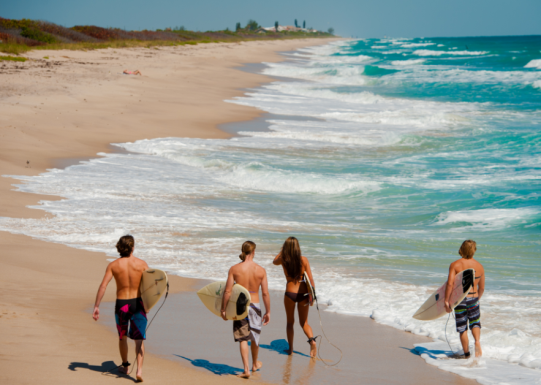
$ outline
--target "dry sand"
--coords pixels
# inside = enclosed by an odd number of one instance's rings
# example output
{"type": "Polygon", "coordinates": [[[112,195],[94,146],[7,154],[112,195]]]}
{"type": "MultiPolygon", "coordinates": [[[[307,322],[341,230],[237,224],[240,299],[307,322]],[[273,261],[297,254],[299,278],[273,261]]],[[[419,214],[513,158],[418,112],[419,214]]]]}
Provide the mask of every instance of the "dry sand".
{"type": "MultiPolygon", "coordinates": [[[[217,129],[218,124],[250,120],[260,115],[260,111],[222,101],[242,94],[242,88],[253,87],[270,80],[264,76],[240,71],[234,68],[244,63],[283,60],[276,52],[329,42],[319,39],[310,40],[253,42],[144,49],[112,49],[92,51],[33,51],[26,54],[31,60],[24,63],[0,62],[0,175],[35,175],[53,167],[60,167],[111,150],[111,143],[170,136],[208,138],[226,138],[230,135],[217,129]],[[124,69],[141,71],[143,76],[121,75],[124,69]]],[[[107,262],[104,254],[84,251],[35,240],[25,236],[0,232],[0,384],[87,384],[134,381],[129,377],[105,376],[102,372],[115,366],[119,361],[116,336],[106,321],[93,322],[89,311],[107,262]]],[[[144,376],[147,383],[239,383],[239,379],[192,365],[162,358],[149,352],[145,359],[144,376]]],[[[398,354],[390,348],[384,352],[394,379],[403,379],[402,383],[432,384],[435,378],[444,383],[465,384],[472,382],[428,366],[410,352],[398,354]],[[400,369],[410,365],[418,369],[404,378],[400,369]]],[[[0,178],[0,216],[23,218],[39,218],[45,215],[44,211],[26,208],[42,200],[59,198],[12,191],[14,179],[0,178]]],[[[172,301],[183,299],[181,292],[191,291],[196,281],[171,277],[172,301]]],[[[414,338],[406,335],[401,341],[397,331],[362,320],[379,333],[396,333],[390,347],[411,346],[414,338]]],[[[370,383],[390,382],[377,372],[370,374],[370,383]]],[[[213,338],[201,338],[199,347],[212,347],[213,338]]],[[[260,379],[287,383],[286,377],[271,377],[260,379]]],[[[114,288],[109,288],[105,301],[114,300],[114,288]]],[[[231,354],[236,357],[238,348],[231,342],[231,354]]],[[[283,311],[279,300],[273,313],[283,311]]],[[[205,318],[206,309],[193,310],[205,318]]],[[[157,341],[150,350],[160,352],[157,341]]],[[[204,358],[204,349],[199,349],[198,358],[204,358]]],[[[168,329],[159,328],[163,335],[168,329]]]]}

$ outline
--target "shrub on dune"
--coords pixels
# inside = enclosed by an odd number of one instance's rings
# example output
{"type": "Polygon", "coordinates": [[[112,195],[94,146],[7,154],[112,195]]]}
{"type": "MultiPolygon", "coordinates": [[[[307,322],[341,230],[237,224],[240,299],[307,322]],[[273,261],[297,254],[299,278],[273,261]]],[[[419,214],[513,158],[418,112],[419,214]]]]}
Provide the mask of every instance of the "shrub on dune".
{"type": "Polygon", "coordinates": [[[58,38],[58,40],[64,40],[64,42],[96,42],[99,40],[90,36],[70,28],[63,27],[59,25],[52,23],[44,21],[37,21],[38,25],[41,30],[50,34],[58,38]]]}

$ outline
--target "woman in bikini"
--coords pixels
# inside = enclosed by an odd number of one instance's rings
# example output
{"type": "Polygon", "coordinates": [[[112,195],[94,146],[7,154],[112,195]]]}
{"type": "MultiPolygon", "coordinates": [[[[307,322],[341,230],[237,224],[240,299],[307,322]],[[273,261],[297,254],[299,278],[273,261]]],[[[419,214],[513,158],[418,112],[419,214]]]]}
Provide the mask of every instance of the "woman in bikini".
{"type": "Polygon", "coordinates": [[[289,350],[287,351],[290,356],[293,352],[294,326],[295,317],[294,315],[296,303],[298,312],[300,325],[308,338],[308,342],[310,345],[310,357],[316,357],[317,348],[316,339],[313,335],[312,329],[308,323],[309,301],[308,288],[304,280],[304,273],[306,272],[310,280],[312,287],[315,287],[309,262],[307,258],[301,255],[301,251],[298,240],[294,237],[289,237],[284,243],[281,251],[274,259],[273,264],[282,266],[287,282],[284,300],[284,304],[287,316],[287,337],[289,345],[289,350]]]}

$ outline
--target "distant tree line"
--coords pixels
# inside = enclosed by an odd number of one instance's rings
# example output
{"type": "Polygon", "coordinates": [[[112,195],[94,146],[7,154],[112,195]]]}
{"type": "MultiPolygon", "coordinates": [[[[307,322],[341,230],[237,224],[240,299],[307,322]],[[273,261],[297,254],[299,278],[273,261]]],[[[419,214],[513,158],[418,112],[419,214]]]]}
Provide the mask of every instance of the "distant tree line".
{"type": "MultiPolygon", "coordinates": [[[[242,28],[240,21],[236,23],[235,31],[239,32],[240,31],[244,30],[245,31],[255,31],[261,28],[261,27],[255,20],[251,19],[250,19],[246,25],[246,27],[242,28]]],[[[275,32],[278,32],[279,26],[280,25],[278,21],[275,21],[274,26],[275,32]]],[[[294,19],[294,24],[296,28],[300,28],[299,24],[297,19],[294,19]]],[[[328,33],[332,35],[334,35],[334,27],[333,29],[332,27],[328,29],[328,33]]],[[[304,20],[302,24],[302,28],[306,30],[306,21],[304,20]]]]}

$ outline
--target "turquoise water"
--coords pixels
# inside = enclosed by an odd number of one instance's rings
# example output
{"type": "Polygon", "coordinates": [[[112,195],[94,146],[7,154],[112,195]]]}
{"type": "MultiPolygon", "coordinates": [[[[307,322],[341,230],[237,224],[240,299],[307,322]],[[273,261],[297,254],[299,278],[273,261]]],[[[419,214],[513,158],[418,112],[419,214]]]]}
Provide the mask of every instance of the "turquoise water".
{"type": "MultiPolygon", "coordinates": [[[[299,83],[299,93],[290,84],[278,90],[288,95],[311,97],[312,109],[300,113],[315,117],[329,116],[336,117],[335,127],[348,125],[351,130],[368,128],[395,137],[374,142],[375,146],[341,146],[319,153],[307,148],[302,165],[275,165],[279,168],[306,173],[315,171],[325,175],[351,177],[377,183],[378,189],[363,194],[353,191],[325,197],[311,197],[302,213],[311,212],[310,220],[322,222],[330,220],[361,232],[343,231],[328,238],[332,250],[342,256],[342,264],[401,271],[392,278],[414,283],[425,273],[443,272],[446,265],[455,256],[462,240],[469,238],[476,240],[479,246],[478,257],[489,268],[488,289],[520,290],[522,294],[539,294],[541,272],[539,231],[541,223],[540,199],[541,157],[541,60],[541,36],[520,37],[452,38],[397,40],[361,40],[336,47],[336,52],[322,50],[311,57],[297,54],[297,63],[273,65],[266,73],[310,80],[309,87],[299,83]],[[368,247],[379,257],[374,259],[359,258],[359,247],[368,247]]],[[[272,112],[291,113],[290,108],[274,101],[265,109],[272,112]]],[[[251,104],[266,108],[257,98],[268,97],[268,89],[253,95],[251,104]]],[[[434,283],[442,280],[437,274],[434,283]]]]}

